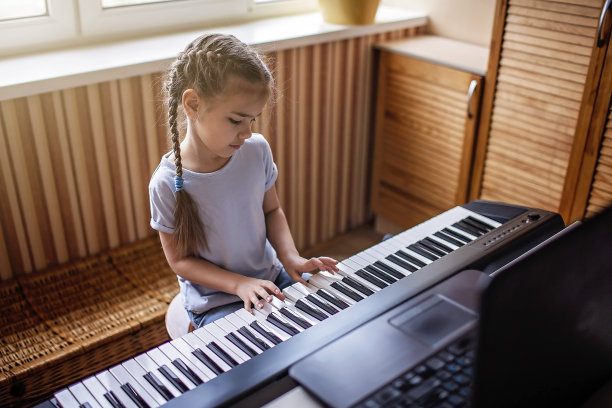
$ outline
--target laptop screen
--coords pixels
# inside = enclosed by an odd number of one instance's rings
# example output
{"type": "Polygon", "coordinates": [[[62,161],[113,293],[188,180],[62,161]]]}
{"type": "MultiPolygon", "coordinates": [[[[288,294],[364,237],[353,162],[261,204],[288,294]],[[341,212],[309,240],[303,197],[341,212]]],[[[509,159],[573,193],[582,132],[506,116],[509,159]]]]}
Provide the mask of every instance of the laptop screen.
{"type": "Polygon", "coordinates": [[[577,406],[612,377],[612,207],[511,265],[496,276],[484,293],[481,302],[478,344],[473,395],[474,407],[577,406]]]}

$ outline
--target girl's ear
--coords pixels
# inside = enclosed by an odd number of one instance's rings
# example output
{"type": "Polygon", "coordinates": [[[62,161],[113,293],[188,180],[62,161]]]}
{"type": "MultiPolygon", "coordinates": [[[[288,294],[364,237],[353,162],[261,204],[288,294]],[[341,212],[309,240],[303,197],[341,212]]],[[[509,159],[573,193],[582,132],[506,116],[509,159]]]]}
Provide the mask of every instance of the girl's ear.
{"type": "Polygon", "coordinates": [[[196,119],[198,115],[198,110],[200,102],[200,97],[194,89],[188,89],[183,92],[182,97],[182,105],[184,110],[186,114],[189,119],[196,119]]]}

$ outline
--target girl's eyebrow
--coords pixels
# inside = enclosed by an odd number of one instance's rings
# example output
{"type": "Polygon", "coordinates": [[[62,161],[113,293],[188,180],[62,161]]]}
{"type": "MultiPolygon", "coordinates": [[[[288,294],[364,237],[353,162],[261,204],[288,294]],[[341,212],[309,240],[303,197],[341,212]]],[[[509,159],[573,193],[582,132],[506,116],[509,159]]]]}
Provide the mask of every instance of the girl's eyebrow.
{"type": "Polygon", "coordinates": [[[261,116],[262,113],[261,112],[254,116],[250,115],[249,114],[235,111],[230,112],[232,113],[242,117],[257,117],[261,116]]]}

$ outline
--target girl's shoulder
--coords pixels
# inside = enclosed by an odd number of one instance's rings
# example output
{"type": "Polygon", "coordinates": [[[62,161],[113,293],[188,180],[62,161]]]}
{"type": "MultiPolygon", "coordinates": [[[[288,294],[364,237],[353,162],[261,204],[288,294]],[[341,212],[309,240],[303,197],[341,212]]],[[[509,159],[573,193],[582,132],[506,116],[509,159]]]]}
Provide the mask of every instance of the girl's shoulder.
{"type": "Polygon", "coordinates": [[[159,164],[153,173],[150,180],[149,187],[152,188],[163,186],[173,183],[176,171],[173,163],[167,159],[168,154],[163,156],[159,164]]]}

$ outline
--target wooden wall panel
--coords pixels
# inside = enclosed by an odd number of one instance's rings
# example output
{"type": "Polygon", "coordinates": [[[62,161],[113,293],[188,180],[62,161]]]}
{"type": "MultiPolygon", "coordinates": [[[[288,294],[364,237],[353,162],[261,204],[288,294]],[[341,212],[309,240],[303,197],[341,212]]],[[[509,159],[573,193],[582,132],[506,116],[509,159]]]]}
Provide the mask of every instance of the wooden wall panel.
{"type": "MultiPolygon", "coordinates": [[[[156,233],[149,225],[148,181],[162,154],[170,149],[166,133],[166,112],[160,97],[161,73],[127,78],[0,102],[0,276],[2,280],[103,251],[156,233]]],[[[279,94],[277,101],[267,107],[256,127],[270,142],[279,170],[278,191],[298,248],[305,249],[364,223],[369,218],[368,193],[371,147],[372,44],[376,41],[401,38],[418,34],[422,27],[272,52],[265,55],[276,78],[279,94]]]]}

